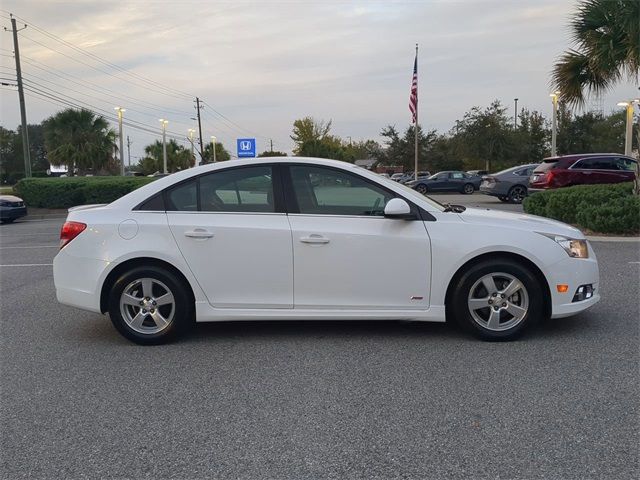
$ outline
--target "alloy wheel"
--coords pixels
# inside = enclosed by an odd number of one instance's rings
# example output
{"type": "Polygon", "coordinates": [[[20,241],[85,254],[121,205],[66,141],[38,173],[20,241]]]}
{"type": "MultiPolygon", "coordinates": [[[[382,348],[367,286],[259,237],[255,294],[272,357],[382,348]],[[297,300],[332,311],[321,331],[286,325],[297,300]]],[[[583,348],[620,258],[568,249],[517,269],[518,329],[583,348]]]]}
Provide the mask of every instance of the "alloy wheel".
{"type": "Polygon", "coordinates": [[[474,189],[473,185],[469,184],[466,184],[464,187],[463,192],[466,194],[472,194],[474,190],[474,189]]]}
{"type": "Polygon", "coordinates": [[[515,186],[511,191],[509,197],[512,202],[517,203],[521,203],[526,196],[527,193],[525,188],[521,186],[515,186]]]}
{"type": "Polygon", "coordinates": [[[507,330],[514,327],[524,320],[529,308],[529,295],[522,281],[510,274],[501,272],[486,274],[475,282],[469,292],[467,304],[469,311],[474,321],[483,328],[496,332],[507,330]]]}
{"type": "Polygon", "coordinates": [[[122,317],[131,329],[141,334],[156,334],[167,328],[172,322],[175,312],[175,298],[170,289],[161,281],[151,278],[141,278],[133,281],[126,286],[122,292],[120,299],[120,309],[122,317]]]}
{"type": "Polygon", "coordinates": [[[425,185],[421,184],[415,187],[416,191],[422,194],[426,194],[427,192],[427,188],[425,185]]]}

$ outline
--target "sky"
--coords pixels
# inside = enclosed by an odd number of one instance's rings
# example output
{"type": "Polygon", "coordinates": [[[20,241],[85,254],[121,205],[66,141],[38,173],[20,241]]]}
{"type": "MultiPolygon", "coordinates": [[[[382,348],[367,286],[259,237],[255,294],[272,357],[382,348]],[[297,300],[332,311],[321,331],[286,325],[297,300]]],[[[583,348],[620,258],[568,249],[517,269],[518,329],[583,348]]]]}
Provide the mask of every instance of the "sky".
{"type": "MultiPolygon", "coordinates": [[[[421,127],[445,132],[473,106],[484,107],[497,98],[513,113],[515,97],[519,106],[551,115],[549,73],[556,58],[571,45],[568,20],[577,3],[572,0],[553,0],[295,1],[115,0],[109,1],[3,0],[0,6],[0,25],[10,27],[9,12],[18,17],[18,25],[29,24],[19,35],[29,123],[38,123],[66,106],[64,102],[86,106],[106,115],[117,129],[114,106],[125,107],[124,120],[144,130],[124,125],[124,136],[130,136],[132,164],[143,154],[144,146],[160,138],[160,117],[169,120],[167,131],[185,145],[188,128],[196,128],[194,101],[195,95],[206,102],[202,112],[202,137],[206,143],[213,134],[235,155],[236,137],[257,137],[258,151],[267,150],[272,139],[274,149],[289,153],[294,145],[289,137],[294,120],[307,116],[332,122],[332,134],[353,140],[380,139],[379,132],[389,124],[403,131],[411,120],[408,102],[416,42],[419,46],[419,118],[421,127]]],[[[3,86],[0,90],[0,125],[14,130],[20,121],[17,89],[3,86]]],[[[619,101],[639,96],[637,86],[626,82],[586,107],[613,111],[619,101]]],[[[9,83],[15,78],[12,35],[4,30],[0,34],[0,78],[9,83]]]]}

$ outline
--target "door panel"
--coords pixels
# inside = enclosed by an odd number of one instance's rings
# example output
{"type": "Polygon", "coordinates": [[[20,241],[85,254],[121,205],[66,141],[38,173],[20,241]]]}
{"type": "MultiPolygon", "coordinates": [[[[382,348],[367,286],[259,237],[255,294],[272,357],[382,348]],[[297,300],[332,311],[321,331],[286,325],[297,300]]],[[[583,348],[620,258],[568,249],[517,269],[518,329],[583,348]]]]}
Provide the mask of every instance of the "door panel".
{"type": "Polygon", "coordinates": [[[426,309],[429,305],[429,290],[431,266],[430,242],[423,222],[370,217],[349,217],[294,214],[288,216],[292,229],[294,260],[294,307],[301,308],[405,309],[426,309]]]}
{"type": "Polygon", "coordinates": [[[210,304],[216,307],[245,308],[293,308],[293,267],[291,233],[286,214],[249,214],[194,212],[166,212],[172,233],[181,252],[206,295],[210,304]]]}

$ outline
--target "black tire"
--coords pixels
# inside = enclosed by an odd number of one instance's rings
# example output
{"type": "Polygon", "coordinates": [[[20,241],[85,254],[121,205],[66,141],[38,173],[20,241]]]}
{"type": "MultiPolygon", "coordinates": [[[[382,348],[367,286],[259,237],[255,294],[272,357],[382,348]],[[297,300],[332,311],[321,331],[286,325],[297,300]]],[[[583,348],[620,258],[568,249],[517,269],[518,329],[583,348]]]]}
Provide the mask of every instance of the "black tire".
{"type": "Polygon", "coordinates": [[[521,204],[524,199],[527,195],[527,188],[521,185],[515,185],[509,190],[508,195],[508,199],[510,203],[521,204]]]}
{"type": "Polygon", "coordinates": [[[462,192],[464,194],[473,194],[475,190],[474,184],[468,183],[463,185],[462,192]]]}
{"type": "MultiPolygon", "coordinates": [[[[194,324],[194,305],[188,288],[184,281],[173,273],[163,268],[155,266],[142,266],[134,268],[120,276],[116,281],[111,289],[109,296],[108,312],[114,326],[125,338],[142,345],[152,345],[165,343],[174,339],[189,329],[194,324]],[[151,289],[154,295],[158,294],[158,303],[161,303],[160,299],[168,290],[173,296],[173,303],[170,311],[168,305],[149,307],[157,309],[158,313],[165,309],[162,315],[171,316],[170,321],[165,326],[161,326],[151,316],[152,310],[145,310],[145,319],[139,329],[148,329],[148,333],[136,331],[125,319],[122,309],[125,309],[124,315],[142,312],[143,307],[121,306],[121,299],[125,289],[136,288],[131,286],[142,279],[149,279],[153,281],[151,289]],[[163,329],[157,332],[153,332],[153,325],[163,329]],[[169,315],[168,310],[173,313],[169,315]]],[[[143,297],[141,285],[138,294],[143,297]]],[[[148,297],[154,299],[153,295],[148,297]]]]}
{"type": "Polygon", "coordinates": [[[546,290],[529,268],[515,261],[505,258],[501,258],[494,260],[486,260],[471,266],[458,278],[451,294],[447,310],[459,326],[482,340],[493,341],[506,341],[516,339],[528,328],[539,321],[544,315],[546,290]],[[519,290],[508,298],[500,298],[499,292],[497,300],[493,300],[493,306],[488,305],[494,292],[488,292],[483,283],[475,287],[482,278],[489,275],[494,275],[495,284],[498,292],[508,284],[502,282],[500,275],[506,274],[520,281],[525,291],[519,290]],[[486,294],[488,303],[486,307],[482,307],[474,311],[477,321],[472,314],[469,305],[470,295],[482,303],[486,294]],[[517,306],[520,299],[520,306],[526,305],[526,312],[519,321],[509,312],[513,305],[517,306]],[[498,323],[495,328],[488,328],[490,315],[497,306],[498,323]],[[486,325],[480,324],[486,319],[486,325]],[[479,298],[474,294],[479,293],[479,298]],[[508,308],[502,307],[508,304],[508,308]],[[513,322],[513,326],[508,325],[513,322]]]}
{"type": "Polygon", "coordinates": [[[426,185],[421,183],[417,185],[414,188],[417,192],[423,194],[423,195],[427,193],[428,190],[426,185]]]}

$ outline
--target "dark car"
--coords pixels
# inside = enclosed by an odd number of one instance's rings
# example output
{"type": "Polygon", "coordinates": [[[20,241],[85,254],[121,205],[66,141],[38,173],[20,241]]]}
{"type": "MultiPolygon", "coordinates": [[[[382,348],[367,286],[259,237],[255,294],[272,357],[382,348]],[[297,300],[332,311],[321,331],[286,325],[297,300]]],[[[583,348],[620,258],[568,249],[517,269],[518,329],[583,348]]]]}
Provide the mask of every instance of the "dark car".
{"type": "Polygon", "coordinates": [[[471,170],[466,172],[467,173],[471,175],[484,176],[489,174],[490,173],[486,170],[471,170]]]}
{"type": "Polygon", "coordinates": [[[625,182],[634,180],[637,161],[630,157],[619,154],[606,153],[604,154],[588,154],[570,155],[546,158],[534,171],[529,181],[529,190],[532,191],[559,188],[575,185],[586,184],[601,184],[625,182]]]}
{"type": "Polygon", "coordinates": [[[19,218],[27,215],[27,209],[24,202],[21,198],[11,195],[0,195],[0,223],[10,223],[19,218]]]}
{"type": "Polygon", "coordinates": [[[407,182],[406,185],[423,194],[430,192],[460,192],[466,194],[471,194],[476,190],[478,190],[482,179],[478,176],[470,175],[461,171],[443,171],[426,178],[407,182]]]}
{"type": "Polygon", "coordinates": [[[504,202],[521,203],[528,193],[528,188],[529,178],[532,174],[534,170],[539,164],[529,164],[512,167],[494,174],[484,176],[480,188],[480,192],[489,195],[497,197],[504,202]]]}

